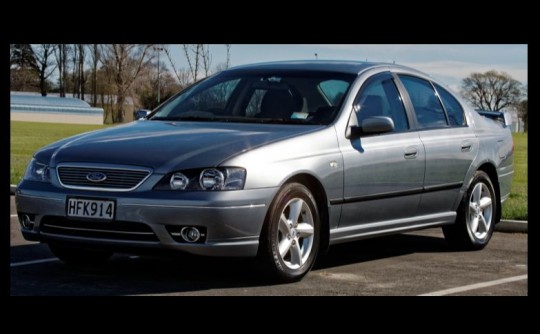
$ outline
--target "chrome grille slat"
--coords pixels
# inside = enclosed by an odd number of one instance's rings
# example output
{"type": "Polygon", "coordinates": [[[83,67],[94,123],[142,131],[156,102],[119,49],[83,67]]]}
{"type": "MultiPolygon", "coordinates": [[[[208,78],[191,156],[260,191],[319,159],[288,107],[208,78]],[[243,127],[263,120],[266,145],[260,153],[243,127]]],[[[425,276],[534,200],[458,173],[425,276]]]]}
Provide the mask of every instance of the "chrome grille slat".
{"type": "Polygon", "coordinates": [[[135,189],[141,185],[151,174],[151,170],[141,167],[137,168],[120,166],[116,167],[88,166],[81,164],[59,164],[57,171],[58,178],[62,186],[67,188],[91,190],[110,191],[130,191],[135,189]],[[86,178],[88,174],[94,172],[100,172],[106,174],[106,180],[99,182],[94,182],[90,181],[86,178]]]}

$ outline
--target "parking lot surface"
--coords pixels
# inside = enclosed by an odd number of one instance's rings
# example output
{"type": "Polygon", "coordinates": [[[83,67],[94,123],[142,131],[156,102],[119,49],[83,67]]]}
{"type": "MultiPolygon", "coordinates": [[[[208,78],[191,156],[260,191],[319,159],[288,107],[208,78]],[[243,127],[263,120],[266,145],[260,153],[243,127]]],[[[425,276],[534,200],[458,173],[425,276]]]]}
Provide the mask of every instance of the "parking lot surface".
{"type": "Polygon", "coordinates": [[[13,197],[11,197],[10,235],[11,243],[11,295],[207,295],[218,296],[315,295],[380,296],[452,295],[500,295],[523,296],[528,294],[527,263],[527,234],[496,232],[485,250],[473,252],[457,252],[449,249],[439,228],[355,242],[332,247],[329,253],[320,257],[312,271],[301,282],[269,286],[253,268],[253,259],[241,259],[208,258],[185,255],[159,257],[155,256],[136,256],[129,254],[117,254],[105,264],[72,267],[64,264],[54,257],[46,245],[25,241],[20,232],[15,210],[13,197]]]}

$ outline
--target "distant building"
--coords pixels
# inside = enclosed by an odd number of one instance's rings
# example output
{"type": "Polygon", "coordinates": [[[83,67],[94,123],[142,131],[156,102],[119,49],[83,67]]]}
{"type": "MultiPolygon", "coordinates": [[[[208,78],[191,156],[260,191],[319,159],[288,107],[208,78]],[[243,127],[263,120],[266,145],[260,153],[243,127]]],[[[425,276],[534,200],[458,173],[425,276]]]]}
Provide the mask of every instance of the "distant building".
{"type": "Polygon", "coordinates": [[[104,116],[104,109],[91,107],[88,103],[82,100],[74,98],[61,98],[57,96],[48,96],[44,97],[36,93],[29,93],[11,92],[10,99],[10,110],[11,120],[43,122],[64,123],[103,124],[104,116]]]}

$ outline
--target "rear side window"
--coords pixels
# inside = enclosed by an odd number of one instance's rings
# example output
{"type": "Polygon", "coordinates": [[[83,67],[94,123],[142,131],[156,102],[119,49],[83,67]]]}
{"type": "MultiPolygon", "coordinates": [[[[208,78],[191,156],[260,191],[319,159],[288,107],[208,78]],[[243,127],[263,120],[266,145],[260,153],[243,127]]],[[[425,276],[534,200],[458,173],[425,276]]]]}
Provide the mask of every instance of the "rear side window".
{"type": "Polygon", "coordinates": [[[430,82],[419,78],[403,75],[399,75],[400,79],[405,87],[408,93],[416,113],[416,117],[421,128],[435,128],[448,126],[444,110],[437,95],[430,82]]]}
{"type": "Polygon", "coordinates": [[[466,124],[464,113],[463,109],[458,101],[446,90],[439,85],[434,84],[439,95],[443,103],[448,116],[448,119],[451,126],[465,126],[466,124]]]}

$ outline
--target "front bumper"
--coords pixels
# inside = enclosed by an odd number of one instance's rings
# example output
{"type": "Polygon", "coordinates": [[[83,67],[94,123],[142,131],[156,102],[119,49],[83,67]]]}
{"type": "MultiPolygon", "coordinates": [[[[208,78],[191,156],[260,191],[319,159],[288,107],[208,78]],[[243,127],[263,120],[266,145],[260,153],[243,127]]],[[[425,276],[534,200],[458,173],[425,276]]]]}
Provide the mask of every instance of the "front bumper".
{"type": "MultiPolygon", "coordinates": [[[[150,248],[178,250],[200,255],[254,257],[257,253],[260,233],[263,225],[267,209],[277,189],[269,188],[250,190],[213,192],[175,192],[171,191],[115,192],[107,192],[76,190],[60,188],[47,183],[24,181],[17,188],[15,201],[19,218],[24,214],[32,215],[34,224],[31,228],[20,227],[23,235],[27,240],[47,242],[53,241],[109,247],[121,249],[146,249],[150,248]],[[41,229],[41,222],[59,220],[72,224],[72,231],[80,228],[75,221],[66,218],[66,205],[67,197],[73,197],[116,200],[115,221],[148,226],[154,235],[150,240],[130,240],[129,236],[124,235],[120,238],[110,237],[110,233],[105,237],[97,235],[83,236],[41,229]],[[203,243],[188,243],[174,238],[170,231],[172,226],[195,226],[205,228],[206,236],[203,243]]],[[[104,224],[104,229],[108,227],[106,222],[90,222],[94,224],[104,224]]],[[[63,228],[70,230],[69,226],[63,228]]]]}

